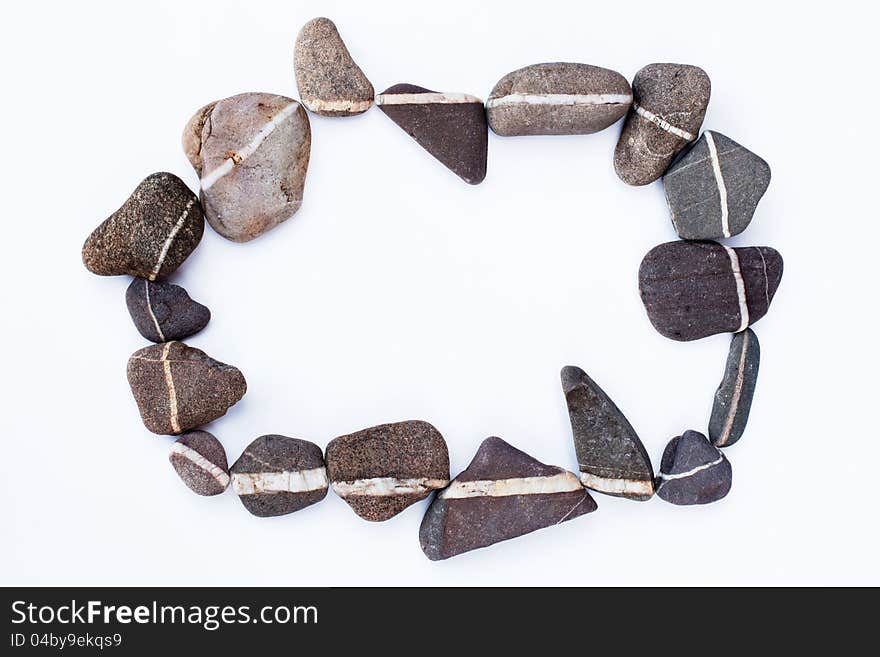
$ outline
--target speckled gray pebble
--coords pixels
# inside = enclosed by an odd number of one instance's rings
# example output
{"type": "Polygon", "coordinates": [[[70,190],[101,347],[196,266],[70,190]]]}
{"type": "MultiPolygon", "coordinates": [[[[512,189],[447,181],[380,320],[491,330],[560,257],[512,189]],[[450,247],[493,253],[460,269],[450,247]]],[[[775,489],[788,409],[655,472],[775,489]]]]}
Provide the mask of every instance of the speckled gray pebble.
{"type": "Polygon", "coordinates": [[[297,85],[303,105],[310,111],[320,115],[342,117],[360,114],[370,108],[373,102],[374,92],[373,86],[352,58],[334,23],[326,18],[317,18],[306,23],[298,34],[294,52],[294,66],[297,85]]]}
{"type": "Polygon", "coordinates": [[[435,92],[425,88],[409,84],[397,84],[384,91],[375,101],[382,111],[434,157],[469,184],[478,184],[485,179],[487,168],[488,130],[484,106],[481,100],[468,94],[435,92]]]}
{"type": "Polygon", "coordinates": [[[224,415],[228,409],[242,398],[246,391],[246,383],[243,375],[237,368],[215,360],[200,350],[179,342],[168,342],[139,349],[128,360],[127,377],[145,426],[155,434],[179,434],[206,424],[224,415]]]}
{"type": "Polygon", "coordinates": [[[674,227],[680,238],[692,240],[711,240],[731,237],[744,231],[751,221],[758,203],[768,188],[771,176],[769,165],[761,158],[722,134],[707,130],[696,143],[669,168],[663,178],[663,184],[674,227]]]}
{"type": "Polygon", "coordinates": [[[634,429],[608,395],[580,368],[568,365],[561,371],[561,380],[569,412],[575,449],[581,473],[581,481],[587,488],[611,495],[642,501],[649,499],[654,494],[654,474],[649,456],[634,429]]]}
{"type": "Polygon", "coordinates": [[[711,94],[711,84],[706,72],[695,66],[672,64],[650,64],[637,72],[632,85],[634,100],[615,150],[614,167],[621,180],[630,185],[645,185],[660,179],[678,153],[690,143],[696,141],[704,118],[711,94]]]}
{"type": "Polygon", "coordinates": [[[233,489],[246,509],[252,514],[259,517],[273,517],[292,513],[323,500],[327,495],[328,483],[322,450],[315,444],[305,440],[278,435],[263,435],[251,443],[231,468],[233,489]]]}
{"type": "Polygon", "coordinates": [[[676,505],[693,505],[706,504],[718,501],[728,494],[732,483],[732,471],[730,463],[721,451],[711,444],[703,434],[695,431],[686,431],[683,435],[672,439],[664,450],[657,486],[657,494],[661,499],[676,505]]]}
{"type": "Polygon", "coordinates": [[[574,63],[544,63],[527,66],[506,75],[493,87],[486,104],[489,125],[495,133],[505,136],[542,135],[582,135],[595,133],[608,127],[625,115],[632,102],[632,90],[626,78],[614,71],[586,64],[574,63]]]}
{"type": "Polygon", "coordinates": [[[210,320],[210,309],[191,299],[185,289],[177,285],[163,282],[154,282],[140,278],[135,278],[126,290],[126,302],[129,313],[139,333],[147,339],[157,343],[184,339],[202,330],[210,320]]]}
{"type": "Polygon", "coordinates": [[[310,156],[311,134],[307,113],[298,102],[287,97],[265,93],[244,93],[205,105],[193,116],[183,132],[183,149],[200,178],[201,199],[207,220],[219,234],[233,241],[242,242],[254,239],[293,216],[302,205],[305,180],[310,156]]]}
{"type": "Polygon", "coordinates": [[[757,336],[750,328],[732,337],[728,356],[722,380],[716,392],[709,425],[709,437],[716,447],[725,447],[733,444],[739,440],[745,429],[749,414],[756,385],[760,361],[760,346],[757,336]]]}
{"type": "Polygon", "coordinates": [[[82,259],[86,267],[95,274],[109,276],[126,274],[152,280],[171,275],[200,243],[204,229],[204,218],[199,200],[179,178],[172,173],[158,172],[145,178],[121,207],[95,229],[87,239],[82,250],[82,259]]]}
{"type": "Polygon", "coordinates": [[[781,254],[769,247],[727,247],[714,242],[677,241],[658,245],[645,256],[639,268],[639,290],[649,318],[658,332],[671,339],[682,341],[694,340],[718,333],[742,331],[765,315],[781,281],[783,266],[781,254]]]}
{"type": "Polygon", "coordinates": [[[483,442],[467,469],[458,475],[451,484],[437,495],[423,518],[420,529],[420,545],[430,560],[440,560],[520,536],[573,519],[596,510],[596,503],[574,474],[558,467],[544,464],[496,437],[490,437],[483,442]]]}
{"type": "Polygon", "coordinates": [[[221,443],[210,433],[203,431],[194,431],[182,435],[172,444],[169,456],[169,460],[182,481],[195,493],[205,496],[217,495],[225,491],[230,481],[226,453],[221,443]]]}

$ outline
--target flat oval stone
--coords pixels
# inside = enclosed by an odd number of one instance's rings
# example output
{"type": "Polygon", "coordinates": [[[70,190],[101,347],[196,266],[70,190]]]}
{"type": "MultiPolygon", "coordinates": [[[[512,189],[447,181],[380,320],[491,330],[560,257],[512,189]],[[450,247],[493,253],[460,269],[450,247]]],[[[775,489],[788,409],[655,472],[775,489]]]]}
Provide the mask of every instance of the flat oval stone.
{"type": "Polygon", "coordinates": [[[422,521],[420,529],[420,545],[430,560],[441,560],[472,550],[484,547],[573,519],[596,510],[597,505],[575,474],[558,467],[544,464],[496,437],[490,437],[483,442],[469,466],[435,497],[422,521]]]}
{"type": "Polygon", "coordinates": [[[210,310],[205,306],[191,299],[185,289],[179,286],[162,282],[154,282],[141,278],[135,278],[126,291],[126,302],[129,313],[139,333],[147,339],[157,343],[184,339],[202,330],[210,320],[210,310]]]}
{"type": "Polygon", "coordinates": [[[207,220],[218,233],[232,241],[243,242],[254,239],[293,216],[301,207],[310,154],[311,135],[308,115],[298,102],[287,97],[265,93],[244,93],[209,104],[198,111],[187,124],[183,137],[184,151],[200,178],[201,198],[207,220]]]}
{"type": "Polygon", "coordinates": [[[711,240],[731,237],[744,231],[751,221],[758,203],[768,188],[771,176],[769,165],[761,158],[722,134],[707,130],[694,145],[669,168],[663,178],[663,185],[675,230],[681,238],[693,240],[711,240]]]}
{"type": "Polygon", "coordinates": [[[636,432],[620,410],[601,388],[580,367],[568,366],[561,371],[561,380],[569,412],[575,448],[581,473],[581,482],[587,488],[610,495],[641,501],[649,499],[654,493],[654,473],[649,456],[636,432]]]}
{"type": "Polygon", "coordinates": [[[645,256],[639,268],[639,286],[641,297],[651,322],[662,335],[678,341],[690,341],[718,333],[742,331],[765,315],[780,283],[783,270],[783,259],[777,251],[769,247],[729,247],[713,242],[693,242],[677,241],[658,245],[645,256]]]}
{"type": "Polygon", "coordinates": [[[678,505],[692,505],[712,503],[725,497],[731,488],[732,480],[732,470],[729,462],[719,449],[712,445],[703,434],[695,431],[687,431],[681,436],[673,438],[664,451],[661,463],[661,470],[657,484],[657,495],[666,501],[678,505]]]}
{"type": "Polygon", "coordinates": [[[706,112],[711,92],[711,84],[706,72],[695,66],[672,64],[650,64],[637,72],[632,85],[634,100],[616,147],[614,158],[615,169],[621,180],[630,185],[646,185],[660,178],[678,154],[690,143],[696,140],[706,112]]]}
{"type": "Polygon", "coordinates": [[[294,52],[294,66],[297,85],[303,105],[310,111],[320,115],[344,117],[360,114],[369,109],[373,102],[374,88],[362,71],[353,60],[334,23],[326,18],[315,18],[304,25],[297,37],[294,52]]]}
{"type": "Polygon", "coordinates": [[[733,444],[739,440],[745,429],[756,385],[760,361],[760,346],[757,336],[750,328],[733,335],[722,380],[715,394],[709,426],[709,435],[713,444],[718,447],[725,447],[733,444]]]}
{"type": "Polygon", "coordinates": [[[327,496],[328,482],[322,450],[316,445],[308,441],[279,435],[263,435],[252,442],[232,467],[232,488],[248,511],[257,517],[270,517],[290,514],[323,500],[327,496]]]}
{"type": "Polygon", "coordinates": [[[212,359],[202,351],[180,342],[169,342],[139,349],[128,360],[127,377],[143,421],[149,431],[159,434],[180,434],[208,423],[224,415],[228,409],[242,398],[246,391],[246,383],[242,374],[237,368],[212,359]]]}
{"type": "Polygon", "coordinates": [[[121,207],[95,229],[87,239],[82,250],[83,263],[93,273],[106,276],[129,275],[153,280],[172,274],[199,244],[204,230],[203,212],[198,199],[178,177],[170,173],[158,172],[145,178],[121,207]]]}
{"type": "Polygon", "coordinates": [[[406,421],[378,426],[334,439],[327,445],[325,456],[330,482],[335,493],[345,500],[360,517],[370,521],[384,521],[396,515],[406,508],[430,495],[432,491],[445,487],[449,482],[449,461],[447,445],[441,434],[429,423],[421,421],[406,421]]]}
{"type": "Polygon", "coordinates": [[[595,133],[608,127],[625,115],[633,100],[632,90],[626,78],[614,71],[586,64],[572,63],[544,63],[527,66],[505,75],[492,90],[486,104],[489,125],[495,133],[504,136],[539,135],[582,135],[595,133]]]}
{"type": "Polygon", "coordinates": [[[217,495],[225,491],[230,481],[226,453],[221,443],[210,433],[203,431],[194,431],[182,435],[171,446],[169,460],[182,481],[195,493],[205,496],[217,495]]]}
{"type": "Polygon", "coordinates": [[[427,151],[448,168],[469,184],[478,184],[485,179],[487,168],[488,129],[484,107],[481,100],[471,95],[458,93],[441,93],[410,84],[398,84],[387,89],[375,99],[380,109],[427,151]]]}

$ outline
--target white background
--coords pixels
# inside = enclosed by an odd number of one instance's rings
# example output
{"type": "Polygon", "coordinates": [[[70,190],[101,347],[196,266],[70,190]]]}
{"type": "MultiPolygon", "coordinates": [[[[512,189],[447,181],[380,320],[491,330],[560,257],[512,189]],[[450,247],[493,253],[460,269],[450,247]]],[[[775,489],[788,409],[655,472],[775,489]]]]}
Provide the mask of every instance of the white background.
{"type": "MultiPolygon", "coordinates": [[[[492,3],[474,2],[207,2],[7,3],[2,10],[3,126],[2,440],[0,580],[4,584],[502,585],[693,584],[879,584],[877,377],[877,131],[876,36],[862,3],[834,2],[827,13],[763,2],[492,3]],[[380,525],[364,522],[331,493],[323,503],[283,518],[250,517],[233,494],[203,499],[187,491],[166,461],[170,440],[145,431],[125,379],[126,360],[143,343],[123,304],[128,279],[93,277],[80,263],[83,239],[152,171],[172,170],[196,190],[197,179],[179,147],[182,128],[193,112],[207,102],[248,90],[296,96],[291,53],[299,26],[318,14],[331,17],[378,92],[399,81],[486,97],[497,79],[515,68],[543,61],[581,61],[616,69],[630,79],[646,63],[672,61],[701,65],[713,79],[712,99],[704,126],[732,137],[769,160],[774,179],[751,227],[732,245],[772,245],[785,257],[785,276],[768,315],[755,326],[762,345],[761,373],[747,433],[727,454],[734,465],[734,489],[720,504],[687,508],[597,496],[598,513],[441,563],[429,562],[418,547],[418,529],[425,502],[380,525]]],[[[704,430],[728,347],[728,335],[680,345],[654,332],[637,295],[637,267],[650,247],[675,238],[660,185],[629,189],[613,174],[612,155],[620,124],[592,137],[489,138],[489,173],[483,185],[469,187],[440,165],[375,108],[357,119],[312,118],[313,144],[303,206],[295,218],[248,245],[229,243],[207,228],[200,247],[173,278],[213,311],[211,325],[188,343],[244,370],[249,386],[245,399],[208,428],[222,440],[231,462],[259,434],[280,433],[325,444],[335,436],[387,421],[422,418],[436,424],[449,443],[453,474],[464,469],[483,438],[496,434],[543,461],[577,469],[558,372],[564,364],[580,364],[614,398],[639,432],[656,466],[667,440],[687,429],[704,430]]]]}

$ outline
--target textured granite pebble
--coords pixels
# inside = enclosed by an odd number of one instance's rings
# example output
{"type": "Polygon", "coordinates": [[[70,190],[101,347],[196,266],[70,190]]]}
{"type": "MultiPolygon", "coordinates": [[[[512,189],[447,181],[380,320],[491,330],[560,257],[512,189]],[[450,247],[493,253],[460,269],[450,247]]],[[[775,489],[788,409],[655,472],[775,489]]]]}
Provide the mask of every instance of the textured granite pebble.
{"type": "Polygon", "coordinates": [[[198,111],[187,124],[183,137],[184,151],[200,178],[202,204],[208,221],[219,234],[233,241],[244,242],[255,238],[293,216],[301,206],[310,153],[311,135],[307,113],[297,101],[281,96],[264,93],[244,93],[209,104],[198,111]]]}
{"type": "Polygon", "coordinates": [[[424,553],[432,560],[441,560],[472,550],[484,547],[567,521],[596,510],[596,503],[580,483],[576,475],[561,468],[544,464],[496,437],[490,437],[483,442],[467,469],[461,473],[434,499],[421,523],[420,542],[424,553]]]}
{"type": "Polygon", "coordinates": [[[438,160],[469,184],[478,184],[485,178],[487,167],[488,130],[485,111],[481,100],[468,94],[435,92],[412,84],[397,84],[387,89],[375,99],[380,109],[426,150],[438,160]]]}
{"type": "Polygon", "coordinates": [[[316,18],[305,24],[297,37],[294,53],[294,67],[298,89],[303,105],[310,111],[320,115],[345,117],[359,114],[369,109],[373,102],[374,90],[371,83],[353,60],[334,23],[326,18],[316,18]]]}
{"type": "Polygon", "coordinates": [[[710,99],[711,83],[706,73],[698,67],[678,64],[650,64],[636,74],[632,86],[634,99],[615,150],[614,165],[618,176],[626,183],[632,185],[646,185],[660,178],[678,153],[697,138],[710,99]]]}
{"type": "Polygon", "coordinates": [[[586,64],[572,63],[543,63],[525,67],[505,75],[492,90],[486,104],[489,125],[495,133],[504,136],[539,135],[574,135],[591,134],[607,128],[626,114],[632,102],[632,90],[626,78],[614,71],[586,64]]]}
{"type": "Polygon", "coordinates": [[[719,333],[742,331],[765,315],[782,278],[783,264],[781,254],[769,247],[727,247],[714,242],[693,242],[677,241],[658,245],[645,256],[639,268],[639,286],[641,297],[651,322],[662,335],[675,340],[688,341],[719,333]]]}
{"type": "Polygon", "coordinates": [[[210,433],[203,431],[194,431],[181,435],[171,447],[169,460],[182,481],[193,491],[200,495],[211,496],[223,493],[229,485],[230,480],[226,453],[221,443],[210,433]]]}
{"type": "Polygon", "coordinates": [[[179,286],[162,282],[154,282],[141,278],[135,278],[126,291],[126,304],[131,317],[137,329],[143,337],[157,343],[184,339],[202,330],[210,320],[210,310],[205,306],[191,299],[185,289],[179,286]]]}
{"type": "Polygon", "coordinates": [[[200,242],[204,229],[204,218],[199,200],[179,178],[171,173],[159,172],[145,178],[121,207],[95,229],[87,239],[82,250],[82,259],[86,267],[95,274],[109,276],[126,274],[154,280],[169,275],[176,270],[200,242]]]}
{"type": "Polygon", "coordinates": [[[719,449],[712,445],[704,435],[695,431],[686,431],[683,435],[673,438],[665,448],[661,463],[661,469],[657,484],[657,495],[666,501],[678,505],[691,505],[712,503],[725,497],[731,488],[732,478],[732,470],[729,462],[719,449]]]}
{"type": "Polygon", "coordinates": [[[145,426],[155,434],[178,434],[203,425],[224,415],[228,409],[242,398],[246,391],[246,382],[241,372],[235,367],[216,361],[200,350],[179,342],[168,342],[139,349],[129,359],[127,369],[128,380],[145,426]]]}
{"type": "Polygon", "coordinates": [[[654,474],[649,456],[633,428],[611,399],[581,368],[568,366],[561,371],[561,379],[570,417],[575,448],[581,473],[581,481],[587,488],[611,495],[642,501],[650,498],[654,492],[654,474]]]}
{"type": "Polygon", "coordinates": [[[760,360],[760,346],[757,336],[750,328],[733,335],[722,380],[716,392],[709,425],[709,435],[713,444],[720,448],[731,445],[739,440],[745,429],[756,385],[760,360]]]}
{"type": "Polygon", "coordinates": [[[370,521],[385,521],[412,504],[430,495],[432,491],[446,486],[449,482],[449,457],[446,443],[441,434],[429,423],[421,421],[406,421],[378,426],[334,439],[327,445],[325,458],[329,477],[334,492],[345,500],[360,517],[370,521]]]}
{"type": "Polygon", "coordinates": [[[308,441],[279,435],[263,435],[251,443],[231,468],[232,478],[232,488],[248,511],[257,517],[271,517],[289,514],[321,501],[327,495],[328,481],[322,450],[316,445],[308,441]]]}
{"type": "Polygon", "coordinates": [[[694,240],[708,240],[726,238],[742,233],[751,221],[758,203],[768,188],[771,176],[769,165],[761,158],[722,134],[706,130],[694,145],[669,168],[663,178],[663,184],[674,227],[680,238],[694,240]]]}

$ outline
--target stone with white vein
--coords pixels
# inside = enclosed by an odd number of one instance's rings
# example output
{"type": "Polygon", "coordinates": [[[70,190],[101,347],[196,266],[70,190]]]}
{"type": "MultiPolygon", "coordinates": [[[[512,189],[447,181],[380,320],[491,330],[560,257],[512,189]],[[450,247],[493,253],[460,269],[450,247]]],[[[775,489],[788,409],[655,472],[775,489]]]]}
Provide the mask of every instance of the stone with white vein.
{"type": "Polygon", "coordinates": [[[595,133],[608,127],[624,116],[632,103],[632,90],[626,78],[612,70],[581,63],[540,63],[521,68],[502,77],[491,91],[486,104],[489,125],[495,133],[505,136],[542,135],[582,135],[595,133]]]}
{"type": "Polygon", "coordinates": [[[657,481],[657,496],[675,505],[697,505],[715,502],[726,496],[731,488],[732,480],[732,471],[730,463],[721,451],[710,443],[704,435],[695,431],[686,431],[683,435],[673,438],[665,448],[657,481]]]}
{"type": "Polygon", "coordinates": [[[247,388],[244,376],[237,368],[215,360],[200,350],[177,341],[149,346],[137,351],[128,359],[127,378],[145,426],[153,433],[177,435],[206,424],[224,415],[226,411],[243,397],[247,388]]]}
{"type": "Polygon", "coordinates": [[[183,141],[184,151],[200,178],[201,198],[207,220],[218,233],[232,241],[243,242],[251,240],[292,217],[302,205],[305,180],[310,156],[311,135],[308,115],[298,102],[287,97],[265,93],[244,93],[206,105],[193,116],[184,130],[183,141]]]}
{"type": "Polygon", "coordinates": [[[180,178],[170,173],[161,172],[152,174],[143,180],[121,207],[95,229],[86,240],[82,250],[82,259],[86,267],[95,274],[109,276],[126,274],[153,280],[167,276],[174,272],[200,243],[204,229],[203,211],[198,199],[180,178]]]}
{"type": "Polygon", "coordinates": [[[334,492],[345,500],[358,516],[370,521],[384,521],[396,515],[409,506],[428,496],[435,490],[445,487],[449,481],[449,458],[446,442],[436,428],[424,421],[407,421],[376,426],[334,439],[327,446],[325,456],[330,481],[334,492]]]}
{"type": "Polygon", "coordinates": [[[709,426],[709,436],[714,445],[721,447],[730,446],[740,439],[745,429],[749,414],[756,385],[760,360],[760,348],[757,336],[750,328],[732,337],[723,377],[715,395],[709,426]]]}
{"type": "Polygon", "coordinates": [[[674,241],[657,246],[644,257],[639,270],[639,290],[650,321],[661,335],[680,341],[691,341],[719,333],[742,331],[765,315],[780,283],[783,271],[783,259],[777,251],[769,247],[729,247],[713,242],[674,241]]]}
{"type": "Polygon", "coordinates": [[[441,560],[565,522],[596,510],[596,503],[574,473],[540,462],[497,437],[490,437],[483,442],[467,469],[458,475],[449,486],[437,494],[421,523],[419,543],[430,560],[441,560]]]}
{"type": "Polygon", "coordinates": [[[271,517],[289,514],[303,509],[324,499],[328,490],[328,482],[322,450],[314,443],[305,440],[274,434],[259,437],[250,444],[231,468],[232,488],[246,509],[252,514],[259,517],[271,517]]]}
{"type": "Polygon", "coordinates": [[[674,228],[681,238],[692,240],[711,240],[731,237],[744,231],[751,221],[760,200],[769,186],[771,175],[769,166],[763,159],[722,134],[707,130],[694,145],[669,168],[663,178],[663,184],[674,228]]]}
{"type": "Polygon", "coordinates": [[[202,330],[210,320],[210,309],[192,299],[184,288],[170,283],[139,278],[135,278],[126,290],[126,304],[130,315],[136,328],[143,337],[157,343],[184,339],[202,330]]]}
{"type": "Polygon", "coordinates": [[[614,167],[621,180],[630,185],[646,185],[660,178],[680,152],[697,138],[707,109],[711,92],[711,83],[706,72],[696,66],[660,63],[648,65],[637,72],[632,84],[633,102],[617,144],[614,156],[614,167]]]}
{"type": "Polygon", "coordinates": [[[200,495],[211,496],[223,493],[229,485],[230,479],[226,454],[222,445],[216,437],[205,431],[194,431],[181,435],[171,446],[169,460],[180,478],[191,490],[200,495]]]}

